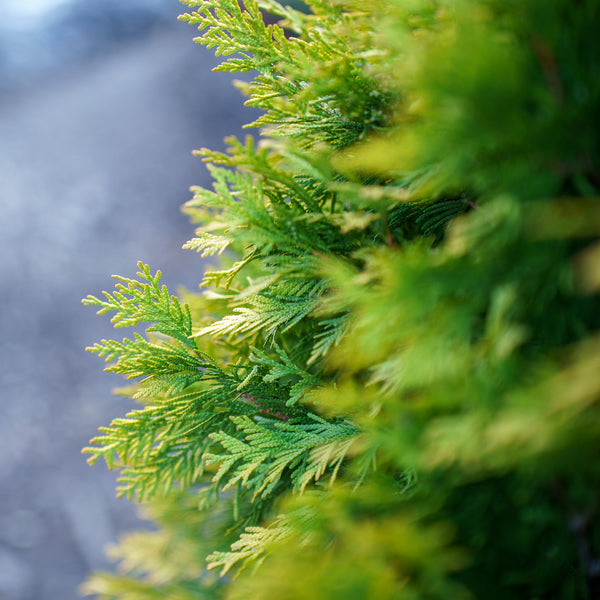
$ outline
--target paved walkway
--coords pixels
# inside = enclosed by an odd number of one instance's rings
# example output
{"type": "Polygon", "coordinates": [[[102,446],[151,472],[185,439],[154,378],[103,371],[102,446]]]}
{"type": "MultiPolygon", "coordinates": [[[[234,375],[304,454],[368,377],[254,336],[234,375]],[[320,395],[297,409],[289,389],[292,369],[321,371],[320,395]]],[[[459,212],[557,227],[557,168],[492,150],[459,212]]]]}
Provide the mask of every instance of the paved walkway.
{"type": "Polygon", "coordinates": [[[195,32],[182,23],[88,65],[0,108],[0,600],[75,600],[77,587],[90,569],[106,567],[103,547],[114,541],[119,532],[137,525],[131,505],[114,497],[114,476],[99,465],[90,469],[79,452],[100,426],[128,410],[126,401],[111,396],[111,388],[122,384],[121,378],[102,373],[103,362],[82,350],[87,344],[114,334],[107,319],[82,306],[80,298],[112,288],[111,274],[133,275],[138,258],[163,271],[167,285],[197,287],[203,267],[197,255],[179,248],[194,232],[178,208],[188,197],[190,184],[210,185],[204,166],[190,151],[202,145],[221,149],[223,136],[238,132],[242,122],[252,120],[227,75],[209,72],[215,61],[211,53],[190,42],[195,32]]]}

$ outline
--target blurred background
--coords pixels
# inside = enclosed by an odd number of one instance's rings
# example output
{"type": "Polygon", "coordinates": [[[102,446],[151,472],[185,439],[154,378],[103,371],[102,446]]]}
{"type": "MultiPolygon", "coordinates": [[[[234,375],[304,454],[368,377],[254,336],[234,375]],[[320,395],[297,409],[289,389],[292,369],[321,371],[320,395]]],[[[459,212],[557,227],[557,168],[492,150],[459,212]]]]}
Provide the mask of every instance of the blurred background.
{"type": "Polygon", "coordinates": [[[108,319],[81,305],[81,297],[113,288],[112,274],[134,276],[138,259],[164,272],[164,280],[174,292],[180,285],[196,290],[203,268],[198,256],[180,247],[194,232],[179,208],[189,197],[189,185],[211,185],[205,167],[190,151],[200,147],[223,148],[223,136],[240,133],[241,125],[253,119],[227,75],[210,72],[216,61],[212,53],[193,43],[197,31],[175,18],[187,10],[175,0],[0,0],[0,589],[0,600],[72,600],[79,597],[77,588],[90,570],[110,567],[103,551],[121,532],[139,526],[132,504],[115,498],[115,474],[98,465],[90,469],[80,451],[101,426],[129,411],[128,401],[112,396],[111,390],[123,383],[120,377],[103,373],[104,362],[83,349],[103,337],[122,337],[127,331],[114,332],[108,319]]]}

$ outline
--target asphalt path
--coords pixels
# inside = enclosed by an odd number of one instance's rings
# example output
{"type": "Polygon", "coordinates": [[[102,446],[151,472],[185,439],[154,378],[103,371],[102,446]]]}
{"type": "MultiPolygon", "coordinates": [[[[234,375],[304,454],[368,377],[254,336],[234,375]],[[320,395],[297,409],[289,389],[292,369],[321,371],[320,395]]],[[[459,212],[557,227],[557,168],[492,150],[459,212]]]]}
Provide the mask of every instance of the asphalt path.
{"type": "Polygon", "coordinates": [[[0,600],[71,600],[79,597],[77,588],[91,569],[107,568],[104,550],[120,533],[138,525],[132,504],[114,497],[114,475],[101,466],[89,467],[80,452],[99,427],[128,412],[127,400],[111,396],[111,389],[123,383],[118,376],[103,373],[103,362],[83,349],[101,338],[126,334],[112,330],[108,317],[96,317],[94,309],[81,305],[81,297],[112,288],[111,274],[134,275],[138,259],[164,271],[164,281],[175,291],[179,285],[196,289],[204,267],[198,256],[180,247],[194,232],[178,207],[189,198],[189,185],[211,185],[205,167],[190,151],[199,147],[223,148],[223,136],[240,133],[241,124],[253,119],[227,75],[210,72],[216,61],[210,52],[192,43],[193,29],[181,23],[86,63],[55,80],[46,80],[0,104],[0,600]]]}

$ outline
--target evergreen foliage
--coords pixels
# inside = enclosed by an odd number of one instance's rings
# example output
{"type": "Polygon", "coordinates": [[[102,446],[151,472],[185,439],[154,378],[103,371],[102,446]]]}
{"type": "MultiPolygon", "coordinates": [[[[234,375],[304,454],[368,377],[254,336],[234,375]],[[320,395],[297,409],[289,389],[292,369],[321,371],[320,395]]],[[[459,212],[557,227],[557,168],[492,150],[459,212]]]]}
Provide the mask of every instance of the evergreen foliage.
{"type": "Polygon", "coordinates": [[[186,0],[191,12],[180,18],[200,28],[198,41],[226,59],[217,70],[254,74],[252,82],[239,84],[250,106],[261,107],[260,141],[229,139],[227,152],[199,151],[214,179],[213,190],[196,188],[184,209],[199,229],[185,247],[220,261],[203,276],[201,292],[172,296],[149,267],[140,263],[139,279],[118,278],[115,292],[85,299],[120,328],[147,324],[147,335],[99,343],[89,349],[110,362],[108,369],[136,381],[130,391],[140,408],[106,426],[84,451],[121,471],[119,493],[141,501],[158,530],[128,535],[113,552],[122,573],[93,575],[84,590],[105,600],[198,599],[470,599],[589,600],[600,597],[600,303],[600,3],[535,0],[311,0],[295,8],[273,0],[186,0]]]}

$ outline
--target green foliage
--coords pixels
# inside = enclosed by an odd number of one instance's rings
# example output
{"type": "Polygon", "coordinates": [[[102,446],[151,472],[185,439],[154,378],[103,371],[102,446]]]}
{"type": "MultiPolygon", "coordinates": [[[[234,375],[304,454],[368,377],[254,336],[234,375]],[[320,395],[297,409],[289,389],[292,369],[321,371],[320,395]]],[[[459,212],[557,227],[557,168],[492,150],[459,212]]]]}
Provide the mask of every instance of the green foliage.
{"type": "Polygon", "coordinates": [[[199,229],[185,247],[220,261],[205,272],[200,292],[172,296],[142,263],[137,279],[118,278],[115,292],[83,301],[110,314],[116,327],[147,325],[146,335],[97,343],[90,349],[110,363],[107,369],[136,380],[129,393],[142,407],[102,428],[85,453],[121,470],[119,493],[140,500],[160,527],[155,532],[131,534],[114,551],[123,573],[94,575],[84,590],[103,599],[149,600],[155,598],[299,599],[591,599],[599,596],[600,364],[600,82],[600,3],[532,0],[397,0],[391,1],[309,0],[304,11],[270,0],[186,0],[193,12],[181,18],[202,31],[198,41],[226,58],[218,70],[254,74],[252,82],[240,84],[249,105],[261,108],[260,141],[229,139],[226,152],[198,151],[214,178],[213,190],[197,188],[184,210],[199,229]]]}
{"type": "Polygon", "coordinates": [[[253,501],[258,495],[267,496],[275,489],[285,471],[289,472],[293,490],[303,491],[312,480],[317,481],[329,468],[333,469],[330,480],[334,481],[345,457],[356,438],[357,429],[347,424],[334,424],[313,416],[316,422],[312,424],[293,424],[284,423],[260,424],[247,417],[232,418],[237,430],[245,436],[244,441],[224,432],[212,433],[210,438],[224,447],[224,454],[205,454],[204,459],[208,464],[219,463],[219,468],[213,479],[218,483],[225,481],[224,490],[238,483],[253,492],[253,501]]]}

